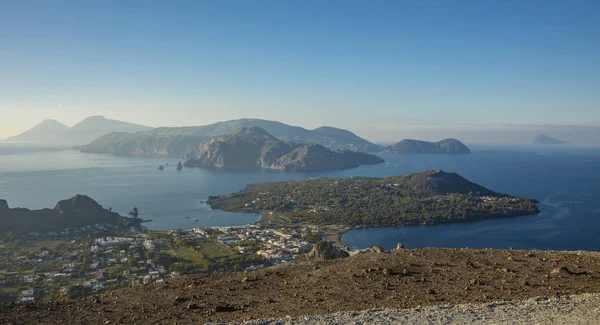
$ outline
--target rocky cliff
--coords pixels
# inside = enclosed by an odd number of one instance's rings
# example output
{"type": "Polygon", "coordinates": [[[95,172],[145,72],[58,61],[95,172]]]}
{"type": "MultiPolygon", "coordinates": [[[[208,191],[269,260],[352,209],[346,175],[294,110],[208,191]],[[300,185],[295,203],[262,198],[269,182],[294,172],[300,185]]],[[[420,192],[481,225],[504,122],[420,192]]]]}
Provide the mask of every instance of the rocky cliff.
{"type": "Polygon", "coordinates": [[[230,134],[213,138],[200,144],[197,149],[193,150],[187,155],[190,159],[184,164],[188,167],[201,167],[225,169],[249,170],[256,169],[268,169],[286,171],[319,171],[355,168],[361,165],[374,164],[384,162],[381,158],[369,154],[347,151],[334,151],[317,144],[302,144],[282,141],[258,127],[242,128],[230,134]]]}

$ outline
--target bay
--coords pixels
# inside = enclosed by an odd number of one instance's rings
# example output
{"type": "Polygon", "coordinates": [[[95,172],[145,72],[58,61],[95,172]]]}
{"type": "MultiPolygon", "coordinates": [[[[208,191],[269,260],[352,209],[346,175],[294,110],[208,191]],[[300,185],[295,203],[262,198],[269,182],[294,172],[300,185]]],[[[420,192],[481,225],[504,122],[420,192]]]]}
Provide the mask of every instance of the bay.
{"type": "Polygon", "coordinates": [[[179,159],[120,157],[98,154],[85,154],[69,148],[46,147],[0,142],[0,198],[6,199],[11,207],[41,208],[54,206],[57,201],[79,194],[89,195],[104,206],[124,215],[137,205],[141,218],[154,220],[145,224],[149,229],[163,230],[167,229],[247,224],[259,220],[259,215],[232,213],[211,209],[204,203],[209,195],[222,195],[237,191],[252,183],[284,181],[316,177],[391,176],[431,169],[439,169],[449,172],[457,172],[466,178],[496,191],[539,199],[542,213],[538,215],[513,218],[504,218],[471,223],[421,227],[399,227],[350,230],[342,236],[343,242],[356,249],[378,245],[393,249],[399,241],[410,247],[436,247],[507,248],[573,250],[600,250],[600,163],[600,148],[471,145],[473,153],[469,155],[406,155],[380,154],[387,163],[348,170],[316,173],[250,172],[219,171],[187,168],[177,172],[175,166],[179,159]],[[161,163],[167,167],[162,171],[156,170],[161,163]]]}

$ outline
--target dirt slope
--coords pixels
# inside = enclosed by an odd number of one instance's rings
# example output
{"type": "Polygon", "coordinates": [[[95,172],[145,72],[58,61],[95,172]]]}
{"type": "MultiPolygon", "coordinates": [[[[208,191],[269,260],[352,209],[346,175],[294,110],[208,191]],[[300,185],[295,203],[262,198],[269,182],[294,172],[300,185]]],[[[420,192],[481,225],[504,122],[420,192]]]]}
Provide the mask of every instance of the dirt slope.
{"type": "Polygon", "coordinates": [[[291,263],[245,274],[212,275],[183,277],[170,283],[131,287],[103,295],[86,298],[80,301],[0,306],[0,323],[26,324],[40,322],[50,324],[72,323],[77,324],[133,323],[192,324],[211,322],[227,322],[327,314],[343,311],[358,311],[376,308],[409,308],[417,306],[474,303],[488,303],[496,301],[519,300],[542,296],[554,297],[562,295],[600,292],[600,253],[570,252],[447,249],[401,249],[390,252],[370,253],[332,261],[291,263]]]}

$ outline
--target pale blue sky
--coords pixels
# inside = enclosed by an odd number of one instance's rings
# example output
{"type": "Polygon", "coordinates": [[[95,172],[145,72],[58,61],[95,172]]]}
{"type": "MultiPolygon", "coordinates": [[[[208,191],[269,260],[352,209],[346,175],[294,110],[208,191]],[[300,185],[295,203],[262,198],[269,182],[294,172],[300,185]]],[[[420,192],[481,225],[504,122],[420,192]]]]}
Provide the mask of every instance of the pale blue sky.
{"type": "Polygon", "coordinates": [[[404,135],[406,129],[446,125],[529,124],[600,125],[600,1],[224,1],[0,1],[0,138],[14,135],[49,117],[71,125],[92,114],[154,126],[199,125],[241,117],[267,118],[310,128],[325,125],[344,127],[375,140],[404,135]]]}

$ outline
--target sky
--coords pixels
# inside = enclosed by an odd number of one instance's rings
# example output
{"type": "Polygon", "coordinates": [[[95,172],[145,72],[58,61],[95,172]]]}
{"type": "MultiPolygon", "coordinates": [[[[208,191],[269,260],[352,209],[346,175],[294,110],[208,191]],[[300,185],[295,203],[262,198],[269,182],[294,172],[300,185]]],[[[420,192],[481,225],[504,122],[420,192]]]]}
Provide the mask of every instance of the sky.
{"type": "Polygon", "coordinates": [[[508,129],[515,125],[539,125],[600,126],[600,1],[451,1],[433,0],[411,1],[226,1],[50,1],[0,0],[0,139],[17,134],[50,117],[71,126],[91,114],[152,126],[202,125],[237,118],[263,118],[311,128],[328,125],[346,128],[371,140],[387,140],[436,130],[436,135],[452,135],[463,129],[508,129]]]}

